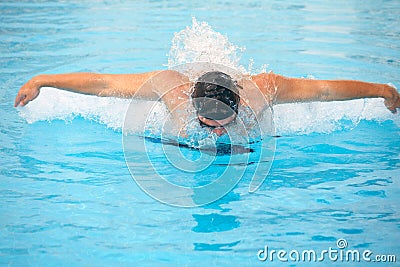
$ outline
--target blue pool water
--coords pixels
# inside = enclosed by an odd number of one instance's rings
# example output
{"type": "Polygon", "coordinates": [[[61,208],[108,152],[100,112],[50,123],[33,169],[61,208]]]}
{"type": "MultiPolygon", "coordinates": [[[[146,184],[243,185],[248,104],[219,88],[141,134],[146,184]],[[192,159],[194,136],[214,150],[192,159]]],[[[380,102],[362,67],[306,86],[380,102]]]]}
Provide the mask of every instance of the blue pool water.
{"type": "MultiPolygon", "coordinates": [[[[231,59],[239,59],[238,64],[254,73],[263,69],[288,76],[324,79],[353,79],[400,85],[400,3],[396,1],[313,1],[236,1],[232,3],[221,1],[191,1],[183,4],[164,1],[122,2],[40,1],[0,2],[0,32],[1,89],[0,94],[0,266],[224,266],[231,265],[254,266],[310,265],[306,262],[281,262],[276,258],[262,262],[256,254],[267,246],[271,250],[314,250],[318,252],[328,249],[370,251],[375,255],[396,255],[399,262],[400,218],[399,210],[400,196],[400,117],[385,110],[382,99],[375,99],[336,103],[295,104],[274,106],[277,135],[275,158],[263,184],[255,193],[248,193],[250,178],[246,176],[224,197],[208,205],[191,208],[178,208],[160,203],[142,191],[132,178],[125,161],[122,140],[122,124],[129,101],[76,95],[44,88],[38,99],[24,108],[12,108],[15,95],[21,85],[36,74],[86,71],[112,73],[128,73],[165,69],[170,62],[178,63],[177,54],[187,56],[184,51],[171,49],[174,34],[193,25],[192,16],[199,22],[206,22],[214,33],[221,33],[214,46],[232,47],[231,59]],[[346,239],[348,247],[341,249],[337,246],[338,239],[346,239]]],[[[145,151],[137,151],[137,170],[146,171],[141,160],[147,157],[145,151]]],[[[334,262],[327,257],[321,265],[342,265],[340,258],[334,262]]],[[[352,266],[365,266],[364,262],[347,262],[352,266]]],[[[150,143],[151,149],[157,150],[160,144],[150,143]]]]}

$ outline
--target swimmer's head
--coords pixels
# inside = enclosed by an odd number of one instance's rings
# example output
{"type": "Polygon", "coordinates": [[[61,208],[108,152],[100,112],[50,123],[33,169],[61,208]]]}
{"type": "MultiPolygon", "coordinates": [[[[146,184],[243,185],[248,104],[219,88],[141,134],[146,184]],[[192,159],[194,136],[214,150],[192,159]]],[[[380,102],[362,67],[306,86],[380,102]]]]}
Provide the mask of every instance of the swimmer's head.
{"type": "Polygon", "coordinates": [[[212,120],[220,121],[232,117],[236,117],[240,100],[238,88],[242,88],[230,76],[222,72],[216,71],[208,72],[199,77],[196,82],[193,91],[191,95],[193,103],[199,117],[203,117],[212,120]]]}

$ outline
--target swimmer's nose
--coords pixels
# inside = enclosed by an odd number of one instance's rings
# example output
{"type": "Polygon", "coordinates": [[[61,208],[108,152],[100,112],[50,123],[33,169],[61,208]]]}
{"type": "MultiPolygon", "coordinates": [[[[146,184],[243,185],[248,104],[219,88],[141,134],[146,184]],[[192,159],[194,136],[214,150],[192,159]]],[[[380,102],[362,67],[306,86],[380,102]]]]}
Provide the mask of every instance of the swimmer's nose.
{"type": "Polygon", "coordinates": [[[226,132],[225,128],[221,127],[213,129],[213,131],[217,136],[221,136],[225,134],[226,132]]]}

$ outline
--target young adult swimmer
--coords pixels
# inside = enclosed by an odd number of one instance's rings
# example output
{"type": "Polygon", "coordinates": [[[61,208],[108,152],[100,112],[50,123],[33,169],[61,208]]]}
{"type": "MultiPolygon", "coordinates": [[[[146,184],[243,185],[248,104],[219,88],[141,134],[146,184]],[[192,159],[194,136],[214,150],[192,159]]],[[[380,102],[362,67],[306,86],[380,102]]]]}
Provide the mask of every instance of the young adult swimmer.
{"type": "Polygon", "coordinates": [[[247,85],[245,79],[241,81],[235,81],[227,74],[215,71],[206,73],[199,77],[194,83],[181,73],[171,70],[132,74],[112,74],[78,73],[43,75],[35,76],[21,87],[15,99],[14,107],[24,106],[34,99],[39,95],[41,87],[52,87],[78,93],[101,96],[111,96],[125,98],[140,98],[150,100],[162,100],[170,111],[176,110],[182,103],[191,101],[195,108],[200,126],[206,127],[219,136],[227,132],[224,127],[234,121],[238,112],[238,106],[245,103],[240,99],[242,94],[247,95],[247,102],[261,109],[260,105],[271,105],[284,103],[322,101],[340,101],[364,98],[383,98],[385,106],[394,114],[400,106],[400,96],[395,88],[386,84],[373,83],[351,80],[317,80],[285,77],[274,73],[263,73],[247,77],[256,88],[247,85]],[[258,89],[267,101],[260,101],[256,94],[251,93],[258,89]]]}

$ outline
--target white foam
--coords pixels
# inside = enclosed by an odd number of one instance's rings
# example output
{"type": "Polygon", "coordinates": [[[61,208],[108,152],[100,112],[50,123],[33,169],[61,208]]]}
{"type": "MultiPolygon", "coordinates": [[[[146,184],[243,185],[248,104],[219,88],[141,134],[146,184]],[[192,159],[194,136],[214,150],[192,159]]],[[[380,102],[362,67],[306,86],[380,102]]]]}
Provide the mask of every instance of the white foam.
{"type": "Polygon", "coordinates": [[[20,116],[24,118],[28,123],[33,123],[39,121],[48,121],[57,120],[72,121],[75,117],[79,116],[83,118],[101,123],[112,129],[121,131],[124,123],[126,113],[130,104],[135,105],[135,109],[141,112],[128,119],[129,124],[125,125],[130,132],[143,132],[143,126],[148,118],[151,109],[153,116],[158,116],[162,118],[167,112],[165,106],[159,102],[125,99],[110,97],[100,97],[96,96],[79,94],[48,87],[43,87],[38,97],[26,106],[19,109],[20,116]]]}
{"type": "MultiPolygon", "coordinates": [[[[356,126],[360,120],[366,120],[375,121],[380,123],[388,120],[393,121],[400,127],[400,116],[395,114],[391,114],[385,107],[382,99],[369,99],[365,100],[355,100],[343,102],[322,102],[290,104],[283,104],[274,106],[274,118],[277,135],[295,134],[328,133],[339,130],[350,129],[356,126]]],[[[25,107],[19,109],[20,115],[30,123],[41,121],[61,120],[70,121],[78,116],[101,123],[114,130],[121,131],[123,126],[125,114],[132,100],[107,97],[88,96],[50,88],[42,88],[41,92],[37,99],[31,102],[25,107]]],[[[124,125],[132,132],[142,132],[145,123],[150,111],[157,115],[157,119],[161,121],[167,112],[163,104],[150,101],[145,101],[133,100],[137,108],[141,113],[136,116],[128,119],[130,125],[124,125]]]]}
{"type": "Polygon", "coordinates": [[[325,133],[330,133],[334,131],[347,130],[356,127],[361,120],[375,121],[380,123],[389,120],[393,121],[400,126],[400,117],[387,110],[383,103],[383,99],[360,99],[348,101],[320,102],[305,103],[283,104],[274,106],[274,119],[277,135],[296,134],[325,133]]]}
{"type": "Polygon", "coordinates": [[[123,99],[107,97],[101,97],[85,95],[59,90],[52,88],[44,87],[37,98],[26,106],[19,109],[21,116],[26,119],[28,123],[32,123],[45,120],[49,121],[58,119],[61,120],[70,121],[79,115],[84,118],[102,123],[113,129],[120,129],[123,122],[125,113],[130,102],[128,99],[123,99]]]}

